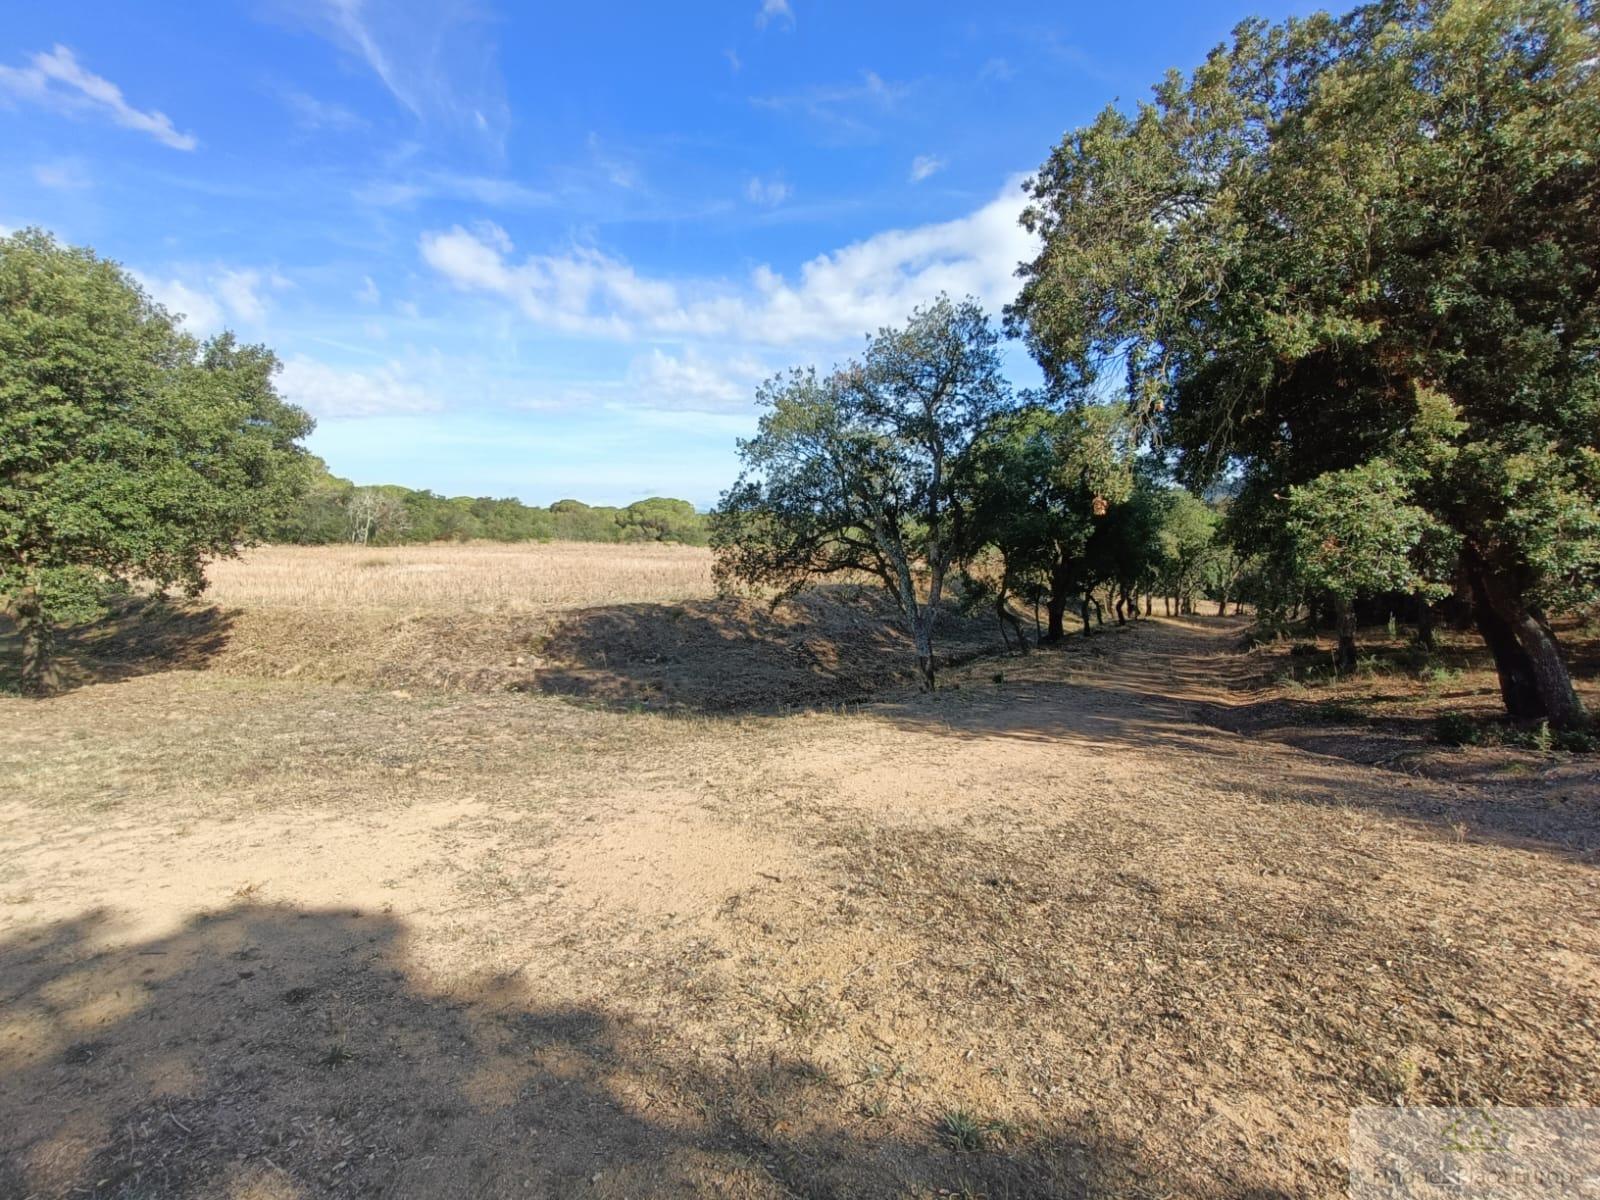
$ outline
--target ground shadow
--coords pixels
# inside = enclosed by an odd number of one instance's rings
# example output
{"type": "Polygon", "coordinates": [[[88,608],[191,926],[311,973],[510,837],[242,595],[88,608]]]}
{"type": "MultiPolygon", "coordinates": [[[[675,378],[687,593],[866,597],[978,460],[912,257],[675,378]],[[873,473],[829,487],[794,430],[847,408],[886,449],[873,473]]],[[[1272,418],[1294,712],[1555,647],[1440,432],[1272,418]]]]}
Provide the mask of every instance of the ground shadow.
{"type": "MultiPolygon", "coordinates": [[[[769,712],[861,701],[916,682],[914,648],[895,610],[876,589],[855,585],[835,585],[811,589],[774,607],[763,601],[729,597],[678,604],[635,604],[590,608],[566,616],[555,625],[541,650],[542,661],[522,687],[608,707],[724,714],[769,712]]],[[[946,667],[1003,649],[996,623],[945,613],[935,634],[940,661],[946,667]]]]}
{"type": "MultiPolygon", "coordinates": [[[[120,599],[102,619],[63,629],[57,632],[54,663],[60,691],[177,669],[196,670],[205,668],[225,649],[239,610],[166,600],[163,596],[120,599]]],[[[0,688],[16,690],[21,642],[13,620],[0,614],[0,688]]]]}
{"type": "Polygon", "coordinates": [[[1428,742],[1428,721],[1390,718],[1368,724],[1349,721],[1348,705],[1274,698],[1231,703],[1215,697],[1233,686],[1237,655],[1220,645],[1201,620],[1192,629],[1166,622],[1142,622],[1099,640],[1073,646],[1092,669],[1062,674],[1060,662],[1041,662],[1037,673],[1017,664],[991,687],[978,677],[964,692],[930,697],[907,695],[873,710],[895,724],[957,738],[1004,739],[1146,755],[1180,778],[1190,771],[1209,785],[1235,790],[1271,803],[1328,805],[1377,812],[1434,826],[1452,837],[1473,836],[1593,862],[1600,847],[1600,757],[1551,756],[1542,769],[1529,768],[1526,755],[1473,756],[1428,742]],[[1267,741],[1301,752],[1262,758],[1254,748],[1267,741]],[[1177,641],[1144,655],[1146,633],[1177,641]],[[1519,763],[1522,774],[1506,774],[1507,763],[1519,763]],[[1101,654],[1108,660],[1102,669],[1092,663],[1101,654]]]}
{"type": "Polygon", "coordinates": [[[1275,1198],[1250,1180],[1248,1162],[1226,1177],[1200,1178],[1182,1155],[1157,1156],[1106,1134],[1091,1113],[1067,1127],[1031,1129],[980,1152],[961,1153],[941,1142],[930,1121],[847,1119],[839,1085],[802,1058],[716,1048],[689,1055],[670,1028],[654,1028],[599,1009],[534,1003],[538,971],[441,993],[410,974],[404,926],[387,915],[244,905],[195,919],[170,935],[129,941],[105,913],[26,930],[0,942],[0,1194],[10,1197],[196,1198],[647,1196],[807,1197],[969,1195],[1028,1197],[1149,1194],[1275,1198]]]}

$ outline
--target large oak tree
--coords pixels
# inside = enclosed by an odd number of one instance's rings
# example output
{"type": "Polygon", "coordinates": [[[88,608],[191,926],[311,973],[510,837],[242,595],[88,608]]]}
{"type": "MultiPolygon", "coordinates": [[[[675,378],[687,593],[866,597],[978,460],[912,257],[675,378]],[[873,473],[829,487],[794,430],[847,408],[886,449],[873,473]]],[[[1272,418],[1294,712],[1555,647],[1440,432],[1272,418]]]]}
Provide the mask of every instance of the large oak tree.
{"type": "Polygon", "coordinates": [[[24,231],[0,240],[0,589],[23,636],[22,685],[30,693],[50,689],[53,627],[94,613],[109,583],[140,581],[197,592],[204,587],[203,565],[212,557],[230,554],[283,509],[303,480],[301,439],[312,428],[309,416],[278,398],[272,382],[278,361],[265,347],[240,345],[228,333],[202,344],[180,330],[173,316],[152,301],[122,268],[86,249],[63,247],[42,231],[24,231]]]}
{"type": "Polygon", "coordinates": [[[1382,0],[1344,16],[1244,25],[1189,78],[1171,74],[1134,113],[1110,109],[1059,144],[1034,181],[1025,223],[1044,237],[1011,316],[1058,390],[1090,390],[1107,368],[1123,371],[1136,407],[1156,425],[1193,482],[1235,468],[1253,511],[1287,517],[1290,488],[1370,464],[1392,484],[1369,502],[1414,504],[1449,531],[1511,714],[1576,727],[1588,719],[1571,685],[1548,614],[1595,600],[1600,585],[1600,35],[1588,0],[1382,0]]]}

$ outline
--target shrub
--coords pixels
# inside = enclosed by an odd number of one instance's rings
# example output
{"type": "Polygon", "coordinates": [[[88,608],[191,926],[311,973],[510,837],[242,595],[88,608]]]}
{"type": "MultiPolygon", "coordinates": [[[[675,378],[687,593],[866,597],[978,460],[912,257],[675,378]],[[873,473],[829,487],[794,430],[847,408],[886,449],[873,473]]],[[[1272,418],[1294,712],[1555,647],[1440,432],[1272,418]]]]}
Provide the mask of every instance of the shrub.
{"type": "Polygon", "coordinates": [[[1482,730],[1470,719],[1460,714],[1446,714],[1436,719],[1433,724],[1433,738],[1443,744],[1453,746],[1480,745],[1483,739],[1482,730]]]}

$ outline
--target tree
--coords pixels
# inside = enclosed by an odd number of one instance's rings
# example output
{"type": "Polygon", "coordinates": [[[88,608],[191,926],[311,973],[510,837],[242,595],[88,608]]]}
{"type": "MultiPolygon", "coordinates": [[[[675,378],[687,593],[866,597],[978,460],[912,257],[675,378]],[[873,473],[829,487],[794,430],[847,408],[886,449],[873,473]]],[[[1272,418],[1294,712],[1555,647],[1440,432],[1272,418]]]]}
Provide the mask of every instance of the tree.
{"type": "Polygon", "coordinates": [[[1426,563],[1444,558],[1451,538],[1423,509],[1413,503],[1403,473],[1384,460],[1374,460],[1356,468],[1330,473],[1290,490],[1288,528],[1295,541],[1303,576],[1310,587],[1327,589],[1334,597],[1338,643],[1335,667],[1342,673],[1355,669],[1357,659],[1354,601],[1358,595],[1439,591],[1426,574],[1426,563]]]}
{"type": "Polygon", "coordinates": [[[0,240],[0,587],[18,624],[23,646],[22,684],[32,694],[50,690],[53,628],[57,622],[93,616],[108,585],[143,580],[159,588],[178,584],[194,595],[204,587],[204,565],[211,557],[230,555],[284,510],[307,474],[301,440],[313,424],[304,412],[279,400],[272,384],[278,361],[265,347],[240,345],[228,333],[201,344],[179,330],[172,316],[149,299],[123,268],[82,248],[64,247],[43,231],[26,230],[0,240]]]}
{"type": "Polygon", "coordinates": [[[1000,371],[996,335],[978,304],[940,298],[899,328],[885,328],[869,340],[863,357],[820,377],[814,370],[797,370],[764,384],[759,397],[765,408],[756,437],[739,443],[744,471],[713,513],[711,538],[719,580],[776,588],[779,596],[791,595],[816,577],[854,571],[874,575],[897,602],[914,643],[923,686],[935,686],[934,629],[943,604],[946,575],[963,550],[968,509],[960,487],[965,459],[992,422],[1013,405],[1000,371]]]}
{"type": "Polygon", "coordinates": [[[1480,630],[1495,657],[1508,712],[1564,727],[1585,723],[1546,613],[1591,602],[1600,592],[1600,245],[1592,199],[1600,190],[1600,42],[1590,5],[1554,0],[1382,0],[1337,19],[1321,15],[1276,26],[1247,22],[1187,80],[1171,74],[1133,115],[1110,110],[1060,143],[1036,180],[1025,222],[1044,236],[1010,320],[1025,334],[1055,388],[1084,388],[1113,363],[1124,369],[1129,391],[1198,484],[1232,467],[1259,493],[1283,495],[1324,475],[1395,457],[1396,442],[1419,423],[1433,426],[1427,464],[1407,481],[1414,502],[1454,534],[1480,630]]]}
{"type": "Polygon", "coordinates": [[[1073,405],[1060,410],[1037,404],[1001,416],[974,444],[960,477],[971,518],[965,527],[970,551],[992,546],[1001,560],[997,605],[1026,580],[1042,579],[1047,597],[1047,641],[1057,642],[1064,636],[1063,619],[1068,600],[1084,590],[1082,571],[1086,546],[1109,507],[1127,497],[1132,485],[1132,432],[1123,408],[1113,405],[1073,405]]]}
{"type": "Polygon", "coordinates": [[[377,486],[357,488],[350,496],[347,503],[349,541],[363,546],[386,540],[391,543],[399,543],[411,527],[411,513],[404,501],[403,490],[377,486]]]}

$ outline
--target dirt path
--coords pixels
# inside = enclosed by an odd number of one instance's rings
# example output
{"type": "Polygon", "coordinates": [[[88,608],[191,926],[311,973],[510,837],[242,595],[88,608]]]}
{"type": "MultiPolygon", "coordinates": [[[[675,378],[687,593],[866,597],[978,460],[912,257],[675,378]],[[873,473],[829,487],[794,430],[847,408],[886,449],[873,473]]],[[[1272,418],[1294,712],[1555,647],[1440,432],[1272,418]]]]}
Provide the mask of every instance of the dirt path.
{"type": "Polygon", "coordinates": [[[1158,621],[1029,658],[972,663],[941,692],[846,711],[777,717],[681,718],[590,710],[546,696],[412,696],[174,672],[71,693],[41,706],[0,704],[0,1196],[209,1197],[637,1195],[1343,1195],[1346,1120],[1355,1104],[1600,1102],[1600,921],[1593,791],[1441,782],[1293,746],[1248,721],[1230,623],[1158,621]]]}

